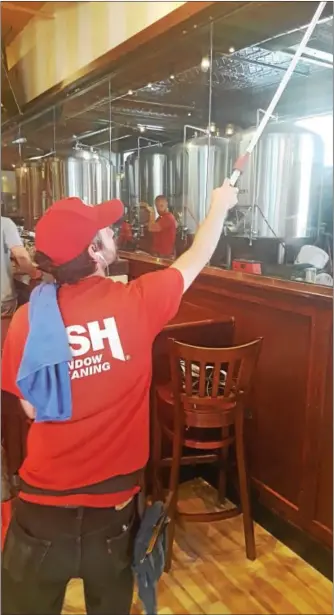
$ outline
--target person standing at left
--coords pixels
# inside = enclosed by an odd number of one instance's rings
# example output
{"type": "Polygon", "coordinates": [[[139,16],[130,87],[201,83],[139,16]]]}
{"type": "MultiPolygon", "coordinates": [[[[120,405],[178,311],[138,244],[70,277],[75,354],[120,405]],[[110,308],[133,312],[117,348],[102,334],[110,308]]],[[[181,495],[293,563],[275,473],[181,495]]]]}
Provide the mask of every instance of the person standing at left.
{"type": "Polygon", "coordinates": [[[8,217],[1,216],[1,351],[2,349],[10,321],[17,307],[17,294],[15,288],[13,276],[11,258],[16,262],[21,273],[28,274],[33,281],[42,275],[32,262],[28,253],[24,246],[15,223],[8,217]]]}
{"type": "MultiPolygon", "coordinates": [[[[21,273],[27,273],[33,280],[37,279],[41,276],[41,272],[34,266],[27,251],[24,246],[15,223],[9,218],[1,216],[1,355],[9,326],[13,316],[17,307],[17,295],[14,283],[11,259],[13,259],[17,264],[21,273]]],[[[3,543],[10,518],[11,512],[11,487],[8,472],[6,454],[2,441],[7,439],[3,436],[1,442],[1,485],[2,483],[1,496],[2,521],[1,528],[1,542],[3,543]]],[[[7,429],[11,429],[12,421],[16,419],[12,414],[12,407],[8,407],[8,414],[6,411],[6,404],[2,404],[2,433],[5,434],[7,429]],[[7,416],[9,422],[6,421],[7,416]]]]}

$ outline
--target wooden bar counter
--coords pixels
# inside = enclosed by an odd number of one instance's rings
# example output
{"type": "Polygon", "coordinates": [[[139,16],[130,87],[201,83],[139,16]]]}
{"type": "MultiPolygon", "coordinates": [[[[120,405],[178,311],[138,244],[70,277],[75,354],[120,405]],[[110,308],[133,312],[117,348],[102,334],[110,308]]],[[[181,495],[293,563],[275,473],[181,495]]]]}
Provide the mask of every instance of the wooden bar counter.
{"type": "MultiPolygon", "coordinates": [[[[332,288],[268,278],[207,267],[185,295],[184,302],[235,319],[235,343],[243,343],[258,337],[264,337],[263,348],[258,367],[247,420],[246,439],[252,483],[262,502],[324,544],[332,547],[333,513],[333,413],[332,392],[333,373],[332,350],[332,288]]],[[[153,258],[146,254],[121,252],[121,256],[129,260],[129,279],[169,265],[169,261],[153,258]]]]}

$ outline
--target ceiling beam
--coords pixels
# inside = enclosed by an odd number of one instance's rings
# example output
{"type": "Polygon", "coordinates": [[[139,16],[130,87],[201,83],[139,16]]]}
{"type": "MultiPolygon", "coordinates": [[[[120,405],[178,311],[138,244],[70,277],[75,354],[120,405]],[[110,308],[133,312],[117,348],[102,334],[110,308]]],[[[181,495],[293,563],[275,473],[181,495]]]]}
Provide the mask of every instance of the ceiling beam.
{"type": "Polygon", "coordinates": [[[54,19],[54,14],[44,12],[43,7],[38,10],[17,4],[16,2],[2,1],[1,4],[1,8],[9,10],[13,12],[19,12],[31,15],[32,16],[38,16],[45,19],[54,19]]]}

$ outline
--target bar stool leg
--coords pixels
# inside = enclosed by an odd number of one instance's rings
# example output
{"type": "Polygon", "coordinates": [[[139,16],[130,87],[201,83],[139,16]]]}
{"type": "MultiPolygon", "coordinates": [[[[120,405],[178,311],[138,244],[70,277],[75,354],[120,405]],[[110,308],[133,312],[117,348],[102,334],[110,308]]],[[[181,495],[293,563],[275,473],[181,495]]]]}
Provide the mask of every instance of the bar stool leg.
{"type": "Polygon", "coordinates": [[[236,455],[239,481],[241,505],[242,509],[245,540],[246,552],[247,558],[252,561],[256,559],[256,551],[254,531],[254,525],[251,513],[250,498],[245,458],[244,439],[244,420],[242,410],[242,408],[239,408],[236,413],[235,427],[236,445],[236,455]]]}
{"type": "Polygon", "coordinates": [[[158,415],[158,404],[157,395],[155,391],[153,393],[153,411],[152,424],[153,432],[152,436],[153,441],[152,446],[152,498],[154,502],[158,500],[161,495],[161,488],[160,477],[162,453],[162,431],[158,415]]]}
{"type": "Polygon", "coordinates": [[[182,453],[182,442],[180,430],[176,430],[174,433],[173,442],[172,462],[171,466],[169,487],[169,491],[171,495],[171,499],[168,514],[170,520],[168,528],[167,549],[165,572],[169,572],[172,564],[173,548],[177,515],[178,492],[180,469],[182,453]]]}
{"type": "MultiPolygon", "coordinates": [[[[229,448],[228,446],[222,447],[219,453],[219,464],[218,487],[218,500],[219,504],[224,504],[226,497],[226,490],[227,468],[227,464],[228,458],[229,448]]],[[[224,440],[228,435],[228,429],[222,427],[222,439],[224,440]]]]}

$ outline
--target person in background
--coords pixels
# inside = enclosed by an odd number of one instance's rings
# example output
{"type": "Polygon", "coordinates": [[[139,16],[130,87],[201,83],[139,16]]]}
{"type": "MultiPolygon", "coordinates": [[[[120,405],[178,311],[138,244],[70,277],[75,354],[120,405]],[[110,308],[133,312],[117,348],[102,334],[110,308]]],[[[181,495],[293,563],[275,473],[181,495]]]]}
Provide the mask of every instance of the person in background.
{"type": "Polygon", "coordinates": [[[13,221],[9,218],[1,216],[1,348],[2,348],[11,317],[13,316],[17,306],[17,296],[13,278],[11,258],[15,261],[21,273],[27,274],[34,280],[39,278],[41,274],[32,262],[28,253],[24,246],[16,226],[13,221]]]}
{"type": "Polygon", "coordinates": [[[21,489],[6,539],[2,560],[2,614],[61,614],[67,584],[71,578],[83,578],[86,611],[90,614],[124,615],[130,613],[133,594],[133,545],[136,532],[136,509],[144,471],[149,457],[149,398],[152,369],[152,348],[155,337],[177,313],[183,295],[212,256],[221,234],[227,211],[237,203],[237,190],[227,182],[213,192],[210,210],[189,249],[168,268],[141,276],[127,285],[113,282],[105,276],[105,269],[117,258],[112,226],[123,216],[123,205],[117,200],[90,207],[77,198],[64,199],[52,205],[36,225],[36,261],[42,270],[52,274],[59,288],[46,285],[35,290],[29,305],[21,306],[14,316],[5,343],[2,368],[2,387],[17,396],[28,417],[35,418],[29,432],[26,458],[20,470],[21,489]],[[44,402],[43,383],[51,382],[46,372],[54,364],[59,375],[52,393],[44,402]],[[66,414],[65,419],[52,401],[60,394],[66,414]],[[45,366],[41,380],[32,366],[42,362],[45,353],[45,366]],[[38,301],[46,290],[48,305],[39,314],[38,301]],[[23,393],[23,371],[30,381],[29,396],[23,393]],[[43,415],[47,407],[50,413],[47,423],[43,415]],[[65,337],[65,348],[59,347],[65,337]],[[31,351],[33,362],[28,365],[31,351]],[[52,292],[56,300],[52,306],[52,292]]]}
{"type": "Polygon", "coordinates": [[[174,255],[177,225],[173,214],[169,211],[167,198],[164,195],[156,196],[155,203],[155,207],[159,216],[155,220],[155,215],[154,208],[148,207],[150,217],[148,227],[149,232],[153,234],[152,241],[152,253],[160,257],[170,257],[174,255]]]}
{"type": "MultiPolygon", "coordinates": [[[[1,216],[1,310],[1,355],[8,328],[17,306],[17,297],[13,279],[11,258],[15,260],[22,273],[26,273],[35,279],[38,277],[39,273],[30,258],[28,253],[24,247],[17,228],[14,222],[9,218],[1,216]]],[[[2,523],[1,527],[2,541],[6,531],[11,508],[11,494],[10,483],[6,467],[6,454],[3,445],[3,437],[2,435],[1,446],[1,457],[2,461],[1,466],[1,511],[2,523]]],[[[2,433],[5,431],[6,409],[2,406],[2,433]]]]}

